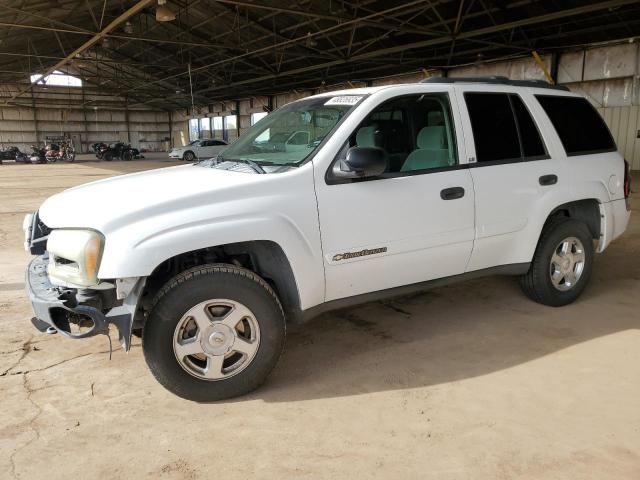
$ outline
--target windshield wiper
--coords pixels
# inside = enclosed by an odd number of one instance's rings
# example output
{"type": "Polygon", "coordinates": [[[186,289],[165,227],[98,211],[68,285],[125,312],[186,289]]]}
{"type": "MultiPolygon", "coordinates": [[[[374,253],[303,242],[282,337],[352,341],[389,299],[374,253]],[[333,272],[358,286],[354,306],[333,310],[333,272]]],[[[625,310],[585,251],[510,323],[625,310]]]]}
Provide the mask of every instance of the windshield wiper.
{"type": "MultiPolygon", "coordinates": [[[[263,174],[268,173],[261,167],[263,166],[258,163],[248,159],[234,159],[230,158],[228,159],[224,158],[222,154],[219,154],[216,158],[216,164],[218,164],[225,161],[230,162],[244,163],[249,165],[256,173],[263,174]]],[[[264,165],[271,165],[271,162],[265,162],[264,165]]]]}

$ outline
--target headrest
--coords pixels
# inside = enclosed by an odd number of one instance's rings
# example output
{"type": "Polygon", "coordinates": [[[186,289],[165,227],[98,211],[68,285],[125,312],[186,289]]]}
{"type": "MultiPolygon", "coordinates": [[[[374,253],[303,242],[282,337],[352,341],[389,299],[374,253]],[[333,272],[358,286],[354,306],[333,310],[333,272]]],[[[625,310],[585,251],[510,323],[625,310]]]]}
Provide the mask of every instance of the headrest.
{"type": "Polygon", "coordinates": [[[377,126],[367,126],[359,129],[356,134],[356,145],[359,147],[376,147],[376,136],[377,126]]]}
{"type": "Polygon", "coordinates": [[[437,126],[444,125],[443,111],[439,110],[435,110],[433,111],[428,112],[428,118],[427,116],[429,126],[437,126]]]}
{"type": "Polygon", "coordinates": [[[417,145],[419,149],[441,149],[445,148],[445,126],[428,126],[430,127],[425,127],[420,130],[417,137],[417,145]]]}

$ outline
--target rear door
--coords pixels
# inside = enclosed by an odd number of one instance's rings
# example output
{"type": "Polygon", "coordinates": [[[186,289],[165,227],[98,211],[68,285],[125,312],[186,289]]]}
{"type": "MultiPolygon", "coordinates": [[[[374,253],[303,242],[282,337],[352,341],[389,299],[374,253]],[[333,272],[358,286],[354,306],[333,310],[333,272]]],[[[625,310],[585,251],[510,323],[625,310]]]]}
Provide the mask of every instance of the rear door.
{"type": "Polygon", "coordinates": [[[467,149],[475,191],[476,239],[467,272],[495,266],[527,262],[531,259],[527,248],[522,245],[534,245],[538,238],[530,239],[531,233],[527,228],[535,217],[542,198],[546,195],[553,195],[553,190],[568,180],[564,174],[561,158],[550,135],[546,135],[532,114],[532,110],[539,109],[532,95],[525,90],[501,87],[495,89],[480,85],[461,86],[455,87],[463,119],[467,149]]]}

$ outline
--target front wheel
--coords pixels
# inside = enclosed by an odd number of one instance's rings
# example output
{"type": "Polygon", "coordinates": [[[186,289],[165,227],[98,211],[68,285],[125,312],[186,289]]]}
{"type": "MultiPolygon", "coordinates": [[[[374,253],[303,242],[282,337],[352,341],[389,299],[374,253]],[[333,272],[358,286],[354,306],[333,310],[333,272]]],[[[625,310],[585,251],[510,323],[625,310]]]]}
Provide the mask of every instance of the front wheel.
{"type": "Polygon", "coordinates": [[[262,278],[248,270],[225,264],[212,264],[193,268],[178,275],[168,282],[157,295],[143,330],[143,350],[146,362],[156,379],[166,388],[182,398],[202,402],[221,400],[245,394],[260,386],[277,363],[283,349],[286,330],[283,311],[275,292],[262,278]]]}
{"type": "Polygon", "coordinates": [[[131,161],[133,157],[133,154],[129,151],[124,151],[122,155],[122,160],[127,161],[131,161]]]}
{"type": "Polygon", "coordinates": [[[183,154],[183,160],[187,162],[191,162],[194,161],[195,157],[195,155],[193,152],[189,151],[188,151],[183,154]]]}
{"type": "Polygon", "coordinates": [[[583,291],[587,284],[591,275],[594,253],[592,236],[587,225],[579,221],[561,217],[551,221],[544,229],[535,252],[529,271],[519,279],[521,286],[526,296],[539,303],[555,307],[566,305],[576,300],[583,291]]]}

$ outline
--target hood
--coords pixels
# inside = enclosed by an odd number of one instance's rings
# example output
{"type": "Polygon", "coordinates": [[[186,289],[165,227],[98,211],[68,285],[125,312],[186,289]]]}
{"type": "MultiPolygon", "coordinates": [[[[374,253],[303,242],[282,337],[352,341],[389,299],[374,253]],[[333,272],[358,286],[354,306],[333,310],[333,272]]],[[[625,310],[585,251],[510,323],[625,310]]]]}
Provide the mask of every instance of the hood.
{"type": "Polygon", "coordinates": [[[39,211],[40,219],[50,228],[90,228],[106,233],[112,228],[126,224],[127,218],[161,214],[165,212],[201,206],[206,202],[214,202],[245,186],[268,180],[278,175],[260,175],[192,165],[185,165],[129,174],[96,181],[66,190],[47,199],[42,205],[39,211]]]}

